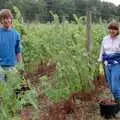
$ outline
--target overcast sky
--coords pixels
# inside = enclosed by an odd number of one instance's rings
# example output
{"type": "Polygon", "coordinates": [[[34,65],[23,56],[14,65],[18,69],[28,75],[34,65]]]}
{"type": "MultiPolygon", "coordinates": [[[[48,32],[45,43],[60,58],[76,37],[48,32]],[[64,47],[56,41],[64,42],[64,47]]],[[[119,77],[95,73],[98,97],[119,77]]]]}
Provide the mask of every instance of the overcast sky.
{"type": "Polygon", "coordinates": [[[114,3],[116,5],[120,5],[120,0],[102,0],[100,1],[105,1],[114,3]]]}

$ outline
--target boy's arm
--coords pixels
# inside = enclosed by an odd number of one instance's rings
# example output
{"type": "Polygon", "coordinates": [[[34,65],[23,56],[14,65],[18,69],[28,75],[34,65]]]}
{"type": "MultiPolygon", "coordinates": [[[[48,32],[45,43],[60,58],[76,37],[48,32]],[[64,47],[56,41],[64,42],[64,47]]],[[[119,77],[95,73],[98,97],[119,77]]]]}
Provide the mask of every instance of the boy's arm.
{"type": "Polygon", "coordinates": [[[17,62],[22,62],[22,52],[21,54],[22,50],[20,49],[22,49],[20,41],[20,36],[19,33],[17,39],[16,43],[15,50],[17,62]]]}
{"type": "Polygon", "coordinates": [[[22,53],[18,53],[16,56],[16,58],[18,63],[23,61],[22,58],[22,53]]]}

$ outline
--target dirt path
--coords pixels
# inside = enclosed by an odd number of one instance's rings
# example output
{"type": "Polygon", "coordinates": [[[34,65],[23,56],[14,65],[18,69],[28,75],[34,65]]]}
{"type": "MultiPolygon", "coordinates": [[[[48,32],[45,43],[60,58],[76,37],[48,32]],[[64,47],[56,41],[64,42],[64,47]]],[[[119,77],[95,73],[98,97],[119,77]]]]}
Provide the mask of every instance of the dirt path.
{"type": "MultiPolygon", "coordinates": [[[[32,109],[34,108],[28,108],[27,107],[28,111],[26,110],[25,112],[23,110],[23,120],[106,120],[100,116],[99,103],[102,99],[107,98],[113,98],[110,91],[104,81],[104,77],[100,75],[101,76],[98,76],[97,80],[95,80],[91,83],[94,85],[95,89],[91,91],[83,92],[78,92],[71,94],[71,95],[68,100],[61,101],[58,103],[52,103],[43,93],[42,95],[40,89],[38,90],[39,95],[38,99],[39,105],[39,109],[37,110],[32,109]],[[28,117],[24,117],[25,116],[27,116],[28,117]],[[24,114],[25,113],[26,113],[25,115],[24,114]]],[[[39,77],[41,75],[40,72],[42,71],[42,75],[46,73],[44,72],[47,71],[47,74],[50,75],[55,69],[55,63],[54,65],[49,67],[49,73],[45,68],[43,72],[40,68],[39,70],[38,68],[39,77]]],[[[32,83],[37,89],[37,74],[30,74],[30,76],[25,76],[29,78],[32,76],[32,83]]],[[[116,119],[112,119],[110,120],[114,120],[116,119]]]]}

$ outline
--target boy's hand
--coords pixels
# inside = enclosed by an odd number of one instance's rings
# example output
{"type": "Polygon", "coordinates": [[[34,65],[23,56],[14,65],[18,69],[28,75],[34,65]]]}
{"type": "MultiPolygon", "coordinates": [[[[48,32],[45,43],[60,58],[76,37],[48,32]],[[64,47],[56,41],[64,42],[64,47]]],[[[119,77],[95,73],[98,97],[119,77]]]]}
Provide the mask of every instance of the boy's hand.
{"type": "Polygon", "coordinates": [[[16,56],[18,64],[20,62],[22,62],[22,54],[20,53],[19,52],[16,56]]]}

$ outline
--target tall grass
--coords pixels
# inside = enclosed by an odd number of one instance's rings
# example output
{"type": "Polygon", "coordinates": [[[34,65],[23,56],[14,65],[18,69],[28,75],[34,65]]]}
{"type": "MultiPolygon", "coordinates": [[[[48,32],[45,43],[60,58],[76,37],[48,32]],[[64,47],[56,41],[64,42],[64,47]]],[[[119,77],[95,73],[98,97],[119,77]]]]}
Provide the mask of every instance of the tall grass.
{"type": "Polygon", "coordinates": [[[45,94],[51,99],[55,101],[57,101],[61,99],[66,98],[70,95],[71,92],[90,89],[91,87],[90,81],[94,79],[95,72],[97,68],[96,69],[98,55],[99,51],[99,47],[102,39],[105,34],[105,30],[103,25],[101,24],[97,25],[93,25],[92,32],[93,44],[93,48],[90,55],[87,54],[85,45],[86,43],[86,26],[81,23],[81,21],[77,21],[77,23],[69,23],[66,21],[62,22],[64,23],[59,23],[59,21],[54,21],[56,22],[45,24],[36,23],[28,24],[25,27],[25,28],[27,32],[27,36],[26,34],[23,39],[24,53],[24,58],[27,63],[29,63],[27,67],[27,70],[32,70],[34,64],[38,64],[42,61],[47,61],[48,63],[52,62],[56,62],[57,69],[51,82],[47,79],[43,80],[48,85],[44,89],[45,94]]]}

